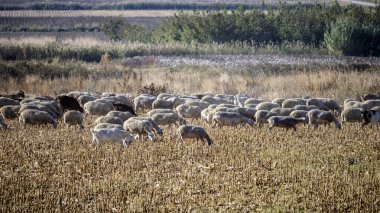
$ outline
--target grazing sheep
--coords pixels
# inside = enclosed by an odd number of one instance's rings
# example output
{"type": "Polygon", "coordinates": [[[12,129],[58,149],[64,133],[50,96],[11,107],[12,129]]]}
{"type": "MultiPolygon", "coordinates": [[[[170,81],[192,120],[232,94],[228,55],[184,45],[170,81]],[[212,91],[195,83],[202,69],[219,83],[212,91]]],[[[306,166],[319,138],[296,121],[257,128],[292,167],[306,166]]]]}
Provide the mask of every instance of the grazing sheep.
{"type": "Polygon", "coordinates": [[[313,109],[319,109],[317,106],[311,105],[310,106],[306,105],[298,105],[292,108],[295,110],[300,110],[309,111],[313,109]]]}
{"type": "Polygon", "coordinates": [[[122,129],[118,128],[102,128],[98,129],[91,129],[92,136],[93,138],[92,143],[95,144],[99,144],[107,142],[113,142],[122,143],[126,148],[133,140],[133,138],[130,133],[122,129]]]}
{"type": "Polygon", "coordinates": [[[112,107],[105,103],[98,101],[89,101],[84,105],[84,109],[87,114],[93,115],[97,115],[101,116],[105,115],[109,112],[112,111],[112,107]]]}
{"type": "Polygon", "coordinates": [[[31,109],[27,109],[23,111],[22,111],[19,118],[19,122],[21,123],[24,128],[26,124],[36,125],[41,124],[52,124],[54,128],[57,128],[57,123],[55,119],[48,113],[44,111],[37,110],[31,109]]]}
{"type": "Polygon", "coordinates": [[[259,104],[265,101],[262,99],[250,98],[248,99],[244,102],[244,106],[248,105],[249,104],[259,104]]]}
{"type": "Polygon", "coordinates": [[[202,110],[209,107],[209,106],[213,104],[208,103],[210,102],[200,101],[196,101],[192,100],[190,101],[185,103],[185,105],[192,106],[196,106],[201,108],[202,110]]]}
{"type": "Polygon", "coordinates": [[[175,95],[167,93],[159,93],[161,94],[157,95],[157,99],[160,100],[166,100],[170,98],[175,97],[175,95]]]}
{"type": "Polygon", "coordinates": [[[115,111],[111,111],[107,113],[106,116],[110,116],[119,118],[123,122],[128,119],[132,117],[136,117],[129,112],[115,111]]]}
{"type": "Polygon", "coordinates": [[[176,109],[180,117],[181,116],[183,118],[191,118],[193,122],[194,119],[199,119],[201,117],[201,113],[202,109],[199,107],[195,106],[191,106],[183,105],[183,104],[176,107],[176,109]]]}
{"type": "Polygon", "coordinates": [[[371,123],[375,123],[380,124],[380,112],[371,110],[364,110],[363,113],[363,117],[365,121],[362,126],[363,127],[368,124],[371,123]]]}
{"type": "Polygon", "coordinates": [[[212,97],[210,97],[206,96],[202,98],[201,101],[207,102],[211,104],[228,104],[230,103],[229,100],[225,99],[226,98],[214,97],[216,96],[212,97]]]}
{"type": "Polygon", "coordinates": [[[75,110],[68,110],[63,116],[63,120],[64,122],[67,126],[68,127],[72,125],[79,125],[80,127],[80,128],[84,129],[83,122],[83,113],[80,112],[75,110]]]}
{"type": "Polygon", "coordinates": [[[202,141],[206,140],[209,146],[211,146],[213,143],[212,139],[210,137],[207,133],[204,128],[196,126],[187,125],[183,125],[179,127],[177,131],[178,135],[178,137],[177,141],[183,141],[184,138],[201,140],[202,141]]]}
{"type": "Polygon", "coordinates": [[[291,112],[289,116],[295,118],[305,118],[308,123],[308,119],[307,115],[308,111],[304,110],[295,110],[291,112]]]}
{"type": "Polygon", "coordinates": [[[357,107],[361,105],[361,102],[354,100],[349,100],[351,101],[344,102],[343,108],[345,109],[346,108],[351,107],[355,107],[355,106],[357,107]]]}
{"type": "Polygon", "coordinates": [[[156,97],[151,95],[143,94],[134,99],[134,109],[136,113],[141,109],[144,110],[148,109],[152,109],[152,105],[153,103],[156,99],[156,97]]]}
{"type": "Polygon", "coordinates": [[[258,111],[255,109],[244,107],[235,107],[234,110],[235,111],[242,115],[242,116],[246,117],[250,119],[254,119],[255,113],[258,111]]]}
{"type": "Polygon", "coordinates": [[[129,119],[124,122],[123,127],[124,129],[131,132],[132,134],[136,134],[136,137],[140,139],[143,135],[147,135],[150,140],[153,141],[155,138],[155,136],[153,132],[153,128],[152,123],[148,120],[142,120],[134,119],[137,117],[134,117],[129,119]]]}
{"type": "Polygon", "coordinates": [[[113,107],[115,111],[128,112],[133,115],[136,116],[137,116],[137,115],[134,110],[133,107],[131,107],[125,104],[121,103],[115,103],[114,101],[113,106],[113,107]]]}
{"type": "Polygon", "coordinates": [[[177,126],[183,125],[187,123],[187,122],[176,113],[156,113],[151,116],[151,118],[152,120],[159,125],[167,125],[171,126],[173,124],[177,126]]]}
{"type": "Polygon", "coordinates": [[[153,109],[151,110],[145,114],[149,117],[150,117],[155,114],[158,113],[176,113],[174,110],[170,109],[153,109]]]}
{"type": "Polygon", "coordinates": [[[245,105],[244,106],[244,107],[253,109],[257,109],[256,108],[258,104],[247,104],[245,105]]]}
{"type": "Polygon", "coordinates": [[[380,94],[363,94],[365,95],[361,95],[361,99],[363,102],[367,100],[373,100],[380,99],[380,94]]]}
{"type": "Polygon", "coordinates": [[[279,105],[280,106],[282,106],[282,103],[287,99],[285,98],[276,98],[272,100],[272,103],[275,103],[279,105]]]}
{"type": "Polygon", "coordinates": [[[318,127],[319,124],[329,124],[332,122],[334,122],[336,126],[336,128],[341,129],[341,125],[339,121],[334,115],[331,111],[323,111],[315,109],[310,111],[307,114],[309,121],[309,125],[316,127],[318,127]]]}
{"type": "Polygon", "coordinates": [[[239,107],[244,107],[244,102],[249,98],[251,98],[246,94],[237,94],[236,96],[235,94],[234,101],[234,105],[241,106],[239,107]]]}
{"type": "Polygon", "coordinates": [[[0,129],[7,129],[8,127],[7,123],[6,123],[4,118],[3,115],[0,114],[0,129]]]}
{"type": "Polygon", "coordinates": [[[124,129],[122,125],[116,124],[104,123],[100,123],[98,124],[93,128],[96,129],[100,129],[104,128],[108,129],[111,128],[115,128],[124,129]]]}
{"type": "Polygon", "coordinates": [[[78,99],[80,96],[85,95],[91,95],[87,92],[81,92],[77,91],[73,91],[68,93],[64,96],[74,97],[72,98],[78,99]]]}
{"type": "Polygon", "coordinates": [[[45,106],[37,104],[29,103],[27,104],[25,104],[21,105],[21,106],[18,113],[20,113],[19,114],[28,109],[32,109],[42,111],[49,113],[54,119],[58,119],[60,116],[61,115],[57,112],[53,111],[49,108],[45,106]]]}
{"type": "Polygon", "coordinates": [[[286,131],[291,128],[295,131],[296,131],[296,125],[300,123],[306,123],[306,119],[304,118],[295,118],[288,116],[273,116],[268,119],[269,125],[270,123],[269,129],[270,133],[273,127],[277,127],[286,128],[286,131]]]}
{"type": "Polygon", "coordinates": [[[174,107],[174,103],[172,101],[164,100],[157,100],[159,99],[155,100],[152,104],[152,109],[173,109],[174,107]]]}
{"type": "Polygon", "coordinates": [[[371,110],[376,111],[380,111],[380,106],[375,106],[370,109],[371,110]]]}
{"type": "Polygon", "coordinates": [[[269,111],[274,108],[281,108],[281,106],[279,104],[270,102],[261,102],[263,103],[259,103],[256,107],[256,110],[265,110],[269,111]]]}
{"type": "Polygon", "coordinates": [[[298,105],[303,105],[305,104],[301,101],[297,99],[287,99],[283,101],[281,107],[284,108],[292,108],[298,105]]]}
{"type": "Polygon", "coordinates": [[[328,98],[319,98],[320,101],[327,107],[331,110],[334,111],[338,112],[340,114],[342,110],[342,107],[337,104],[337,103],[334,99],[328,98]]]}
{"type": "Polygon", "coordinates": [[[111,116],[103,116],[99,117],[99,118],[95,120],[95,125],[99,124],[100,123],[105,123],[116,124],[123,125],[123,121],[120,118],[111,116]]]}
{"type": "Polygon", "coordinates": [[[0,108],[0,111],[2,115],[3,115],[5,119],[16,119],[18,117],[18,113],[21,107],[20,105],[13,106],[11,105],[6,105],[8,106],[4,106],[0,108]]]}
{"type": "Polygon", "coordinates": [[[1,97],[0,98],[0,108],[4,106],[11,105],[20,105],[20,102],[9,98],[1,97]]]}
{"type": "Polygon", "coordinates": [[[212,118],[214,114],[214,109],[212,108],[205,108],[207,109],[203,109],[201,112],[201,119],[205,121],[210,124],[212,123],[212,118]]]}
{"type": "Polygon", "coordinates": [[[15,100],[20,101],[25,98],[25,94],[24,91],[18,91],[17,93],[13,93],[8,95],[9,94],[0,94],[0,97],[3,97],[15,100]]]}
{"type": "Polygon", "coordinates": [[[362,122],[363,118],[362,114],[364,110],[365,109],[359,108],[350,107],[345,109],[344,109],[341,114],[342,120],[342,124],[345,123],[349,122],[350,123],[358,122],[362,122]]]}
{"type": "Polygon", "coordinates": [[[155,132],[156,133],[160,135],[161,136],[163,136],[163,130],[159,127],[157,123],[152,120],[151,118],[147,117],[133,117],[128,120],[138,120],[146,122],[146,121],[150,122],[152,127],[155,132]]]}
{"type": "Polygon", "coordinates": [[[312,106],[312,105],[317,107],[321,110],[327,111],[331,110],[320,100],[315,98],[310,98],[312,99],[308,99],[306,103],[307,106],[312,106]]]}
{"type": "Polygon", "coordinates": [[[216,107],[224,107],[229,108],[233,108],[238,107],[236,105],[232,104],[220,104],[216,107]]]}
{"type": "Polygon", "coordinates": [[[96,99],[96,97],[91,95],[81,95],[81,96],[77,98],[79,99],[77,99],[79,103],[82,107],[88,102],[91,101],[95,101],[96,99]]]}
{"type": "Polygon", "coordinates": [[[231,126],[235,127],[240,124],[242,125],[247,124],[253,127],[255,123],[252,119],[247,118],[243,116],[238,113],[232,112],[216,112],[212,118],[212,122],[214,127],[217,125],[219,125],[219,127],[226,126],[231,126]]]}
{"type": "Polygon", "coordinates": [[[292,111],[294,111],[294,109],[292,108],[274,108],[270,110],[271,112],[275,113],[279,116],[289,116],[292,111]]]}
{"type": "Polygon", "coordinates": [[[83,109],[80,104],[76,98],[64,95],[62,95],[57,97],[56,96],[56,101],[63,111],[70,110],[76,110],[81,112],[82,113],[83,113],[83,109]]]}
{"type": "Polygon", "coordinates": [[[260,127],[262,123],[268,123],[268,119],[273,116],[277,116],[277,113],[274,113],[270,111],[264,110],[258,110],[255,114],[255,118],[256,122],[258,125],[260,127]]]}

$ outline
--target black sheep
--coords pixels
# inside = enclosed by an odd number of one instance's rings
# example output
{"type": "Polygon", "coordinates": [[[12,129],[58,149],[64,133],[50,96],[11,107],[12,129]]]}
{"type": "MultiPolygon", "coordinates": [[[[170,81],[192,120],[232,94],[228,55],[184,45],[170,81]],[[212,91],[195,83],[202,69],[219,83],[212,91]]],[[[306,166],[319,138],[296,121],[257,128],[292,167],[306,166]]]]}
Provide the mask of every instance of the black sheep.
{"type": "Polygon", "coordinates": [[[83,109],[80,105],[77,99],[76,98],[64,95],[61,95],[56,98],[56,101],[62,109],[63,111],[70,110],[74,110],[79,111],[83,113],[83,109]]]}

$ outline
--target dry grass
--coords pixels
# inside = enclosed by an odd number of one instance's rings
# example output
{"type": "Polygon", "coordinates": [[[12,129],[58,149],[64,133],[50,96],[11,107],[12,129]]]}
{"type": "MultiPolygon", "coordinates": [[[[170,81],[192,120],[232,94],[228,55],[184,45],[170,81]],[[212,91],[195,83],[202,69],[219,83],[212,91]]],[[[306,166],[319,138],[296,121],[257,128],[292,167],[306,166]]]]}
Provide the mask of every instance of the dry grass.
{"type": "Polygon", "coordinates": [[[355,127],[349,127],[339,131],[334,128],[323,128],[313,131],[301,126],[296,134],[287,134],[282,130],[275,131],[271,136],[267,130],[247,127],[235,129],[227,128],[222,130],[209,128],[205,123],[196,123],[205,127],[216,143],[212,147],[193,141],[187,141],[183,144],[176,143],[172,138],[174,129],[165,129],[165,137],[157,142],[136,142],[127,148],[114,144],[105,144],[98,147],[91,145],[91,137],[88,128],[92,121],[86,120],[86,130],[72,129],[65,129],[61,124],[56,131],[51,127],[28,127],[22,130],[16,122],[10,122],[10,130],[0,132],[0,163],[1,167],[0,184],[0,212],[18,212],[22,211],[39,212],[65,211],[72,212],[86,211],[95,212],[156,211],[265,211],[293,211],[376,212],[380,211],[380,145],[378,139],[380,134],[377,128],[369,128],[365,131],[357,131],[355,127]]]}

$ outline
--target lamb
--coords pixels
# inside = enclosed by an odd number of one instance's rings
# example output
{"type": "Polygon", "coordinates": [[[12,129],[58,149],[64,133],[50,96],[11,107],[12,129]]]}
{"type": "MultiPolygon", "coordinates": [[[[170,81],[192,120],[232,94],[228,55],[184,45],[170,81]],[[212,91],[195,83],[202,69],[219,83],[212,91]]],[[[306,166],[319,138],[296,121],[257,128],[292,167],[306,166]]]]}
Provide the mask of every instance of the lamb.
{"type": "Polygon", "coordinates": [[[200,107],[194,106],[189,106],[185,105],[181,104],[183,105],[179,105],[176,109],[180,117],[181,116],[183,118],[191,118],[193,122],[194,119],[199,119],[201,117],[201,113],[202,109],[200,107]]]}
{"type": "Polygon", "coordinates": [[[1,97],[0,98],[0,108],[4,106],[11,105],[20,105],[20,102],[9,98],[1,97]]]}
{"type": "Polygon", "coordinates": [[[103,116],[99,117],[99,118],[95,120],[95,125],[99,124],[100,123],[105,123],[116,124],[123,125],[123,121],[120,118],[111,116],[103,116]]]}
{"type": "Polygon", "coordinates": [[[349,107],[344,109],[341,114],[342,119],[342,123],[347,123],[347,122],[351,123],[358,122],[362,122],[363,118],[362,114],[363,114],[364,109],[360,108],[349,107]]]}
{"type": "Polygon", "coordinates": [[[73,125],[79,125],[81,129],[84,129],[83,122],[83,113],[80,112],[75,110],[68,110],[63,116],[63,120],[67,127],[73,125]]]}
{"type": "Polygon", "coordinates": [[[269,125],[270,123],[269,129],[270,133],[273,127],[277,127],[286,128],[286,131],[291,128],[295,131],[296,131],[296,125],[300,123],[306,123],[306,118],[295,118],[288,116],[273,116],[268,119],[269,125]]]}
{"type": "Polygon", "coordinates": [[[238,113],[232,112],[216,112],[212,118],[212,122],[214,127],[217,125],[219,125],[219,127],[226,126],[231,126],[235,127],[239,124],[243,125],[246,124],[251,125],[249,126],[253,127],[255,123],[252,119],[247,118],[243,116],[238,113]]]}
{"type": "Polygon", "coordinates": [[[63,95],[56,97],[56,101],[59,105],[63,111],[70,110],[76,110],[82,113],[83,113],[83,109],[76,98],[64,95],[63,95]]]}
{"type": "Polygon", "coordinates": [[[89,101],[84,105],[84,109],[87,114],[94,115],[98,115],[102,116],[107,114],[108,112],[112,111],[112,109],[108,104],[100,102],[101,101],[89,101]]]}
{"type": "Polygon", "coordinates": [[[104,123],[100,123],[98,124],[93,128],[96,129],[100,129],[104,128],[108,129],[111,128],[115,128],[124,129],[122,125],[116,124],[104,123]]]}
{"type": "Polygon", "coordinates": [[[313,105],[317,107],[321,110],[327,111],[331,110],[320,100],[315,98],[310,98],[312,99],[308,99],[306,103],[306,105],[311,106],[313,105]]]}
{"type": "Polygon", "coordinates": [[[114,101],[113,106],[113,107],[115,111],[128,112],[133,115],[136,116],[137,116],[137,115],[134,110],[133,107],[131,107],[125,104],[121,103],[115,103],[114,101]]]}
{"type": "Polygon", "coordinates": [[[153,109],[151,110],[145,114],[149,117],[150,117],[154,114],[159,113],[175,113],[175,111],[171,109],[153,109]]]}
{"type": "Polygon", "coordinates": [[[139,138],[143,135],[147,135],[150,140],[153,141],[155,138],[155,136],[153,132],[153,127],[151,122],[147,120],[140,120],[134,119],[135,117],[129,119],[124,122],[123,127],[125,130],[130,131],[132,134],[136,134],[136,137],[139,138]]]}
{"type": "Polygon", "coordinates": [[[177,125],[178,126],[186,124],[187,122],[176,113],[156,113],[151,116],[151,118],[152,120],[159,125],[167,125],[171,126],[171,124],[177,125]],[[176,123],[178,122],[179,124],[176,123]]]}
{"type": "Polygon", "coordinates": [[[331,111],[323,111],[315,109],[310,111],[307,114],[309,121],[309,125],[316,127],[318,127],[319,124],[329,124],[332,122],[334,122],[336,126],[337,129],[341,129],[341,125],[339,121],[334,115],[331,111]]]}
{"type": "Polygon", "coordinates": [[[134,115],[129,112],[115,111],[111,111],[107,113],[106,116],[110,116],[119,118],[122,122],[123,122],[132,117],[136,117],[134,115]]]}
{"type": "Polygon", "coordinates": [[[92,136],[93,138],[92,143],[95,144],[99,144],[107,142],[117,142],[122,143],[126,148],[133,140],[133,138],[130,133],[122,129],[118,128],[102,128],[98,129],[91,129],[92,136]]]}
{"type": "Polygon", "coordinates": [[[8,106],[4,106],[0,108],[0,111],[2,115],[3,115],[5,119],[14,119],[18,117],[18,113],[21,107],[20,105],[12,106],[14,105],[6,105],[8,106]]]}
{"type": "Polygon", "coordinates": [[[270,110],[271,112],[275,113],[279,116],[289,116],[292,111],[294,111],[294,109],[292,108],[274,108],[270,110]]]}
{"type": "Polygon", "coordinates": [[[292,108],[298,105],[303,105],[305,104],[301,101],[297,99],[287,99],[283,101],[281,106],[283,107],[281,108],[292,108]]]}
{"type": "Polygon", "coordinates": [[[273,116],[277,116],[277,113],[274,113],[270,111],[264,110],[258,110],[255,114],[255,118],[256,122],[258,125],[260,127],[262,123],[268,123],[268,119],[273,116]]]}
{"type": "Polygon", "coordinates": [[[0,114],[0,129],[7,129],[8,127],[7,123],[6,123],[4,118],[3,115],[0,114]]]}
{"type": "Polygon", "coordinates": [[[36,125],[37,124],[52,124],[54,128],[57,128],[57,123],[55,119],[48,113],[44,111],[41,111],[32,109],[29,109],[22,111],[19,118],[19,122],[21,123],[24,128],[26,124],[36,125]]]}
{"type": "Polygon", "coordinates": [[[211,146],[213,143],[212,139],[210,137],[204,128],[196,126],[187,125],[183,125],[179,127],[177,131],[178,135],[178,137],[177,141],[183,141],[184,138],[201,140],[202,141],[206,140],[209,146],[211,146]]]}
{"type": "Polygon", "coordinates": [[[365,121],[362,126],[363,128],[366,124],[367,125],[370,123],[375,123],[380,124],[380,112],[375,111],[371,110],[364,110],[363,113],[363,117],[365,121]]]}
{"type": "Polygon", "coordinates": [[[265,110],[269,111],[274,108],[281,108],[281,106],[279,104],[270,102],[261,102],[263,103],[259,103],[256,107],[255,109],[258,110],[265,110]]]}

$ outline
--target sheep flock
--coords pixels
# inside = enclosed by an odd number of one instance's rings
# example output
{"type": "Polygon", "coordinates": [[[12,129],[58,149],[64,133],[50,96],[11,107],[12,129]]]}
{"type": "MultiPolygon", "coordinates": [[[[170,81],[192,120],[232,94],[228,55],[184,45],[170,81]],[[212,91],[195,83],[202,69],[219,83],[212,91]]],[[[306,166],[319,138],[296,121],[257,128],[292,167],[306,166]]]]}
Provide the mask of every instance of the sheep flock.
{"type": "Polygon", "coordinates": [[[224,128],[255,128],[262,129],[265,124],[271,133],[275,127],[285,129],[286,133],[291,129],[296,132],[296,126],[308,128],[308,131],[317,131],[318,125],[334,126],[337,132],[350,123],[359,123],[358,128],[370,128],[365,126],[369,123],[375,123],[379,126],[380,118],[380,96],[369,94],[362,95],[362,101],[350,98],[341,103],[331,98],[319,97],[284,97],[267,100],[251,95],[243,94],[232,95],[205,93],[197,93],[186,95],[163,93],[156,96],[149,94],[141,94],[135,97],[130,94],[124,94],[77,92],[71,92],[54,97],[30,95],[20,90],[17,94],[0,97],[0,131],[14,131],[18,128],[24,128],[28,125],[45,125],[41,128],[58,128],[60,123],[69,131],[73,128],[85,129],[82,131],[90,131],[93,138],[92,143],[99,144],[109,142],[119,143],[127,147],[133,142],[146,140],[154,142],[159,140],[165,134],[175,135],[178,142],[187,139],[195,139],[209,145],[219,143],[213,140],[213,136],[207,133],[206,128],[214,128],[222,130],[224,128]],[[9,126],[8,121],[18,119],[19,126],[9,126]],[[84,125],[84,118],[92,120],[92,125],[84,125]]]}

